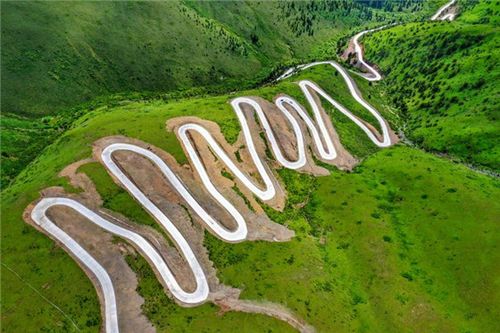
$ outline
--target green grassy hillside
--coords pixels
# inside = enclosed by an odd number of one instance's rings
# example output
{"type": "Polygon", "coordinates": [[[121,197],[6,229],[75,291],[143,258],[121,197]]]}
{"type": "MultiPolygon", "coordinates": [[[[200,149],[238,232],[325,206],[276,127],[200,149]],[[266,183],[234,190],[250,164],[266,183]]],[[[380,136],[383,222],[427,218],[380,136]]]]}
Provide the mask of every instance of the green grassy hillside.
{"type": "Polygon", "coordinates": [[[257,2],[203,2],[183,1],[151,2],[61,2],[1,1],[2,32],[1,63],[2,154],[1,183],[4,187],[46,146],[65,130],[86,106],[73,110],[75,106],[85,102],[93,103],[96,97],[108,104],[108,95],[120,93],[122,99],[136,98],[130,92],[138,93],[142,96],[209,86],[211,91],[226,92],[250,87],[268,77],[276,68],[285,64],[320,57],[330,58],[334,53],[332,46],[339,37],[363,25],[376,24],[396,17],[406,19],[429,14],[439,3],[409,3],[393,8],[376,9],[351,0],[314,2],[310,1],[294,2],[261,1],[257,2]]]}
{"type": "MultiPolygon", "coordinates": [[[[496,247],[500,240],[497,220],[500,210],[500,187],[497,179],[478,174],[464,167],[403,145],[383,150],[377,149],[360,130],[338,112],[330,112],[331,116],[345,146],[358,157],[366,160],[352,174],[332,169],[331,176],[316,178],[287,170],[278,171],[289,195],[285,211],[281,214],[266,207],[270,217],[294,230],[298,236],[286,243],[246,242],[239,244],[226,244],[207,234],[205,242],[222,282],[243,289],[242,298],[273,301],[287,306],[322,332],[493,332],[497,324],[499,296],[497,280],[499,255],[496,247]],[[302,210],[295,204],[308,202],[302,210]]],[[[167,103],[161,100],[124,103],[110,107],[101,107],[88,112],[20,174],[13,185],[4,191],[2,198],[2,327],[5,332],[38,331],[67,331],[72,329],[70,321],[39,295],[57,304],[85,332],[98,332],[100,321],[96,294],[89,281],[73,260],[43,235],[23,223],[21,215],[27,204],[38,197],[38,190],[50,185],[60,185],[74,191],[57,173],[67,164],[91,156],[91,142],[104,136],[118,134],[140,139],[166,150],[182,163],[187,161],[174,134],[164,130],[165,119],[184,115],[196,116],[219,123],[228,141],[234,142],[239,131],[239,125],[227,101],[235,95],[224,95],[216,97],[182,99],[167,103]]],[[[130,257],[128,261],[139,277],[139,292],[145,298],[144,311],[160,332],[202,331],[207,332],[254,331],[287,332],[291,328],[278,321],[261,315],[230,313],[220,316],[216,307],[209,305],[187,309],[176,306],[166,295],[143,259],[130,257]]],[[[127,193],[118,188],[100,165],[90,164],[79,169],[94,180],[108,207],[140,223],[150,224],[150,220],[127,193]]],[[[359,115],[364,116],[361,110],[351,98],[339,76],[333,75],[331,68],[325,66],[309,69],[299,75],[317,82],[335,98],[359,115]]],[[[283,91],[304,102],[293,76],[284,82],[238,93],[239,96],[256,95],[269,99],[283,91]]],[[[359,79],[360,90],[392,122],[396,121],[378,84],[371,85],[359,79]]]]}
{"type": "Polygon", "coordinates": [[[384,75],[388,94],[403,113],[406,120],[406,133],[411,140],[426,149],[445,153],[467,162],[490,168],[498,172],[500,168],[500,108],[500,101],[498,83],[500,79],[500,29],[500,1],[466,2],[462,0],[460,14],[455,22],[425,22],[403,25],[375,33],[363,39],[367,59],[380,67],[384,75]]]}
{"type": "MultiPolygon", "coordinates": [[[[46,115],[79,102],[87,101],[96,96],[125,91],[167,91],[219,83],[232,86],[267,76],[272,66],[279,62],[305,57],[309,51],[304,45],[317,43],[321,38],[302,34],[295,39],[285,20],[271,20],[279,9],[276,3],[252,4],[225,4],[214,17],[205,17],[202,12],[194,10],[196,3],[171,2],[129,3],[117,2],[100,3],[92,2],[62,3],[23,2],[2,2],[2,58],[2,71],[6,84],[2,85],[3,109],[18,115],[46,115]],[[240,18],[229,23],[219,21],[226,16],[240,18]]],[[[330,37],[341,31],[340,23],[322,24],[316,28],[318,35],[328,28],[330,37]]],[[[353,12],[353,16],[343,20],[358,24],[366,17],[361,11],[353,12]]]]}
{"type": "MultiPolygon", "coordinates": [[[[406,13],[397,11],[391,14],[347,0],[337,1],[285,3],[281,2],[206,2],[180,1],[156,2],[2,2],[2,111],[26,116],[54,114],[58,110],[111,93],[137,91],[168,91],[210,85],[223,85],[229,89],[240,88],[242,83],[251,84],[268,76],[274,66],[289,62],[309,59],[319,45],[341,35],[348,29],[368,23],[392,19],[406,13]]],[[[433,6],[421,6],[415,8],[427,13],[433,6]]],[[[416,9],[406,6],[407,11],[416,9]]]]}

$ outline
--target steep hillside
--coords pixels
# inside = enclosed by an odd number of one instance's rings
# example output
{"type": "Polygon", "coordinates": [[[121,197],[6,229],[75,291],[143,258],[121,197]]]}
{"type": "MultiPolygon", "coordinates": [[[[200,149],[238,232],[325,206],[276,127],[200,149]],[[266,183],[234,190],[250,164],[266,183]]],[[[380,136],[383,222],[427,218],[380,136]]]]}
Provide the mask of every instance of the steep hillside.
{"type": "MultiPolygon", "coordinates": [[[[365,160],[352,174],[331,168],[332,175],[318,178],[288,170],[277,171],[289,194],[284,212],[265,209],[270,218],[296,231],[296,238],[285,243],[253,242],[226,244],[207,233],[205,243],[222,282],[243,289],[243,299],[275,302],[286,306],[321,332],[348,332],[357,331],[380,332],[491,332],[496,326],[498,295],[496,286],[499,203],[490,199],[500,195],[498,180],[475,173],[464,167],[405,146],[379,150],[358,127],[338,112],[328,109],[341,140],[348,150],[365,160]]],[[[99,308],[95,291],[87,278],[70,257],[46,237],[22,222],[22,212],[30,202],[39,196],[38,191],[50,185],[64,186],[67,191],[78,191],[57,173],[68,164],[90,156],[92,143],[103,136],[123,135],[143,140],[169,152],[182,164],[187,161],[174,133],[165,130],[165,120],[188,115],[218,122],[228,142],[235,142],[240,127],[227,101],[236,96],[224,95],[216,97],[183,99],[167,103],[163,101],[131,102],[90,111],[34,161],[2,195],[2,328],[6,332],[53,331],[71,331],[76,324],[80,331],[96,332],[100,326],[99,308]]],[[[291,328],[266,316],[231,312],[220,315],[216,307],[208,304],[192,308],[180,308],[168,297],[143,257],[130,255],[127,260],[139,278],[138,292],[146,299],[142,310],[160,332],[202,331],[207,332],[233,331],[248,332],[262,331],[285,332],[291,328]]],[[[286,93],[306,105],[295,80],[307,78],[317,83],[336,99],[359,116],[365,117],[360,107],[347,92],[344,82],[327,67],[317,66],[283,82],[253,90],[238,92],[239,96],[259,96],[270,100],[279,93],[286,93]]],[[[91,178],[103,198],[104,206],[128,217],[137,223],[150,223],[148,216],[128,194],[116,185],[100,164],[90,162],[78,170],[91,178]]],[[[390,120],[394,118],[379,87],[358,79],[358,85],[370,102],[390,120]]]]}
{"type": "Polygon", "coordinates": [[[291,5],[279,2],[138,2],[86,2],[66,3],[44,2],[2,2],[2,109],[6,112],[27,116],[53,114],[60,109],[110,93],[137,91],[169,91],[207,85],[223,85],[229,88],[240,87],[241,83],[257,82],[268,75],[274,66],[286,62],[308,58],[316,46],[343,33],[348,28],[358,26],[370,20],[379,21],[390,18],[382,10],[378,16],[373,9],[346,0],[338,2],[303,2],[291,5]]]}
{"type": "Polygon", "coordinates": [[[419,4],[400,6],[391,13],[387,10],[370,8],[349,0],[313,2],[172,2],[2,2],[2,63],[2,102],[2,151],[1,182],[4,187],[49,143],[63,131],[78,115],[78,110],[71,109],[79,103],[92,101],[98,96],[108,104],[107,95],[121,93],[121,99],[141,98],[150,95],[211,85],[210,91],[229,91],[252,86],[267,77],[276,66],[313,57],[331,57],[336,38],[351,28],[400,17],[404,19],[426,14],[438,5],[419,4]]]}
{"type": "Polygon", "coordinates": [[[386,86],[388,94],[403,113],[406,125],[405,132],[412,141],[426,149],[448,154],[464,161],[490,168],[498,172],[500,168],[500,138],[499,134],[500,100],[498,83],[500,79],[500,37],[499,33],[500,1],[461,1],[460,6],[460,14],[454,22],[429,22],[413,23],[395,27],[366,36],[363,40],[367,59],[379,66],[386,77],[383,82],[386,86]]]}

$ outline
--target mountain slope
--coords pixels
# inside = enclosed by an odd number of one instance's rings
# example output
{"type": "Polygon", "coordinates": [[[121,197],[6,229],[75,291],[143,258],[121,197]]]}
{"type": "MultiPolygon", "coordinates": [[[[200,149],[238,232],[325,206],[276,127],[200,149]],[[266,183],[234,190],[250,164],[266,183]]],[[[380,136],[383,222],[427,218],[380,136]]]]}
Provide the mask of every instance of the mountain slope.
{"type": "MultiPolygon", "coordinates": [[[[289,195],[284,212],[263,206],[269,217],[295,231],[296,237],[289,242],[246,242],[228,245],[207,233],[205,243],[220,280],[225,284],[243,289],[242,299],[275,302],[285,306],[322,332],[492,332],[496,330],[499,314],[498,261],[500,199],[499,179],[477,173],[463,166],[403,144],[383,150],[378,149],[357,126],[331,108],[326,108],[344,146],[363,162],[350,173],[332,168],[330,175],[318,178],[288,170],[275,170],[289,195]]],[[[39,154],[33,149],[32,161],[3,193],[1,198],[2,330],[6,332],[67,331],[98,332],[101,326],[98,298],[91,282],[72,258],[51,240],[24,222],[22,215],[28,204],[40,197],[39,191],[50,186],[62,186],[68,194],[80,191],[57,174],[68,164],[90,157],[93,141],[109,135],[123,135],[150,143],[168,152],[181,163],[188,161],[174,134],[165,129],[165,120],[180,116],[195,116],[216,122],[229,143],[236,141],[240,126],[228,102],[236,96],[259,96],[271,101],[277,94],[286,93],[307,105],[295,82],[299,79],[311,79],[360,117],[366,116],[347,91],[344,82],[327,67],[316,66],[278,83],[270,83],[255,89],[216,96],[201,96],[124,94],[115,98],[107,97],[73,109],[70,115],[47,116],[40,122],[16,115],[8,118],[11,139],[28,143],[33,135],[45,131],[64,132],[39,154]]],[[[143,257],[130,253],[125,258],[138,277],[138,292],[144,299],[143,312],[159,332],[261,332],[289,332],[290,326],[264,315],[220,311],[211,304],[190,308],[179,307],[167,295],[143,257]]],[[[488,7],[481,4],[462,16],[462,20],[452,24],[429,24],[429,28],[454,27],[442,34],[438,29],[424,45],[419,42],[429,34],[422,33],[415,42],[416,59],[438,65],[425,48],[450,52],[437,36],[456,46],[465,45],[464,50],[482,50],[474,46],[494,46],[484,26],[491,23],[483,22],[488,7]],[[484,39],[470,41],[452,33],[466,24],[476,25],[485,31],[484,39]],[[450,34],[460,40],[448,39],[450,34]]],[[[126,191],[116,185],[101,164],[90,162],[77,169],[93,181],[103,200],[103,207],[123,215],[138,224],[153,224],[151,218],[126,191]]],[[[365,98],[394,126],[398,120],[390,100],[403,109],[406,104],[410,111],[411,91],[400,95],[397,88],[405,89],[401,80],[414,85],[404,68],[394,69],[402,73],[400,77],[392,78],[389,65],[381,65],[390,82],[371,83],[353,76],[365,98]]],[[[242,40],[250,39],[248,56],[263,62],[280,55],[261,34],[280,34],[262,22],[255,31],[246,29],[252,22],[243,20],[241,31],[233,26],[238,17],[229,15],[215,25],[242,40]],[[259,54],[259,41],[271,49],[259,54]]],[[[185,7],[210,20],[219,15],[211,3],[189,4],[185,7]]],[[[291,29],[290,34],[308,38],[310,29],[320,34],[314,24],[308,28],[291,29]]],[[[399,1],[368,1],[369,6],[391,6],[399,1]]],[[[463,101],[481,94],[481,89],[467,89],[463,101]]],[[[410,47],[400,35],[401,51],[411,57],[410,47]]],[[[463,131],[461,122],[450,122],[448,131],[463,131]]],[[[247,17],[253,10],[225,5],[228,10],[241,10],[247,17]]],[[[393,42],[392,35],[380,42],[386,46],[393,42]]],[[[391,56],[394,66],[400,67],[398,56],[391,56]]],[[[286,28],[292,20],[276,27],[276,31],[286,28]]],[[[484,82],[485,86],[494,98],[496,91],[484,82]]],[[[308,46],[294,48],[307,55],[308,46]]],[[[449,100],[450,107],[455,109],[457,100],[449,100]]],[[[383,64],[383,49],[377,49],[383,64]]],[[[43,135],[37,134],[35,138],[43,143],[43,135]]],[[[486,132],[491,130],[481,117],[486,132]]],[[[243,88],[253,80],[241,82],[243,88]]],[[[416,125],[410,135],[420,129],[416,125]]],[[[297,20],[309,21],[299,15],[297,20]]]]}
{"type": "MultiPolygon", "coordinates": [[[[4,111],[21,115],[45,115],[101,95],[130,91],[168,91],[197,86],[220,84],[235,86],[243,81],[258,80],[268,75],[273,66],[278,63],[307,57],[311,46],[341,33],[345,28],[358,25],[368,18],[370,10],[345,1],[342,8],[318,9],[318,13],[328,12],[338,13],[335,21],[315,20],[313,29],[301,34],[302,21],[289,26],[284,7],[275,2],[206,4],[186,2],[108,3],[83,2],[77,3],[2,2],[2,71],[3,75],[2,104],[4,111]],[[345,10],[349,8],[349,16],[340,15],[345,10]],[[215,11],[210,13],[202,8],[209,7],[215,11]]],[[[306,11],[297,9],[297,16],[306,11]]]]}
{"type": "Polygon", "coordinates": [[[489,168],[498,172],[500,168],[500,112],[498,106],[500,102],[498,83],[500,79],[500,44],[499,25],[500,3],[496,1],[485,1],[477,3],[462,2],[459,17],[453,22],[431,22],[413,23],[384,30],[365,37],[362,42],[366,51],[366,58],[379,66],[386,77],[383,82],[394,103],[402,110],[406,125],[405,132],[410,139],[426,149],[449,154],[464,161],[489,168]]]}
{"type": "Polygon", "coordinates": [[[320,56],[330,58],[333,53],[328,45],[335,45],[335,40],[349,29],[398,17],[407,18],[422,15],[433,9],[431,5],[421,4],[404,6],[393,13],[364,6],[352,0],[313,2],[193,2],[189,1],[143,2],[1,2],[2,34],[1,136],[4,143],[2,149],[1,183],[3,188],[48,144],[88,107],[72,109],[83,102],[93,103],[98,96],[103,104],[110,104],[107,95],[121,93],[120,99],[140,99],[154,94],[191,89],[191,94],[199,94],[204,91],[192,91],[199,87],[211,86],[210,91],[229,91],[252,86],[266,78],[278,65],[320,56]]]}
{"type": "MultiPolygon", "coordinates": [[[[278,170],[279,175],[289,195],[284,212],[265,209],[272,219],[293,229],[297,235],[292,241],[283,243],[251,242],[229,245],[207,234],[205,243],[222,282],[243,289],[243,299],[271,301],[285,305],[321,332],[406,332],[419,331],[430,332],[493,331],[498,315],[495,279],[498,237],[496,218],[500,210],[499,203],[490,199],[500,196],[498,180],[474,172],[464,167],[409,147],[399,146],[383,150],[377,149],[358,127],[337,112],[331,112],[333,122],[345,147],[357,156],[366,159],[352,174],[332,169],[332,175],[318,178],[288,170],[278,170]],[[477,216],[481,216],[481,226],[477,222],[477,216]]],[[[182,164],[187,160],[173,132],[165,131],[165,121],[173,117],[189,115],[218,122],[228,142],[234,142],[240,129],[236,118],[227,101],[236,96],[225,95],[209,98],[191,98],[169,103],[160,100],[145,102],[130,102],[117,106],[90,111],[30,165],[2,195],[2,325],[6,332],[32,331],[36,330],[65,331],[72,329],[71,318],[82,331],[98,331],[100,323],[96,294],[87,278],[70,257],[42,234],[22,222],[22,214],[27,205],[39,196],[38,191],[50,185],[64,186],[67,191],[76,191],[57,173],[68,164],[90,156],[92,142],[104,136],[119,134],[143,140],[169,152],[182,164]],[[30,288],[25,287],[27,283],[62,309],[63,315],[30,288]]],[[[218,309],[211,305],[192,308],[180,308],[167,295],[142,257],[130,255],[127,260],[139,278],[138,292],[145,298],[144,312],[159,331],[180,332],[188,330],[212,332],[229,331],[253,332],[257,330],[286,331],[289,327],[265,316],[244,314],[239,312],[217,315],[218,309]]],[[[344,105],[361,115],[340,77],[334,75],[329,67],[317,66],[283,82],[248,91],[238,92],[240,96],[259,96],[270,100],[279,93],[287,93],[305,105],[302,95],[294,82],[300,78],[313,80],[344,105]]],[[[104,206],[128,217],[138,223],[145,223],[146,214],[130,196],[116,185],[100,164],[92,163],[78,169],[94,181],[103,198],[104,206]]],[[[359,79],[358,85],[369,101],[389,119],[394,119],[384,95],[376,87],[359,79]]]]}

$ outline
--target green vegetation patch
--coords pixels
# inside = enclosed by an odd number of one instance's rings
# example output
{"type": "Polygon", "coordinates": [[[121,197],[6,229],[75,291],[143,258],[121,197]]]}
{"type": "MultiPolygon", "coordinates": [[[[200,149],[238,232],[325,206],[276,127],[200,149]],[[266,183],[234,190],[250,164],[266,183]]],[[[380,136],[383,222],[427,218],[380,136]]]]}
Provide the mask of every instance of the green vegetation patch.
{"type": "Polygon", "coordinates": [[[500,3],[496,1],[469,2],[460,2],[460,16],[454,22],[422,22],[399,26],[372,34],[363,39],[367,59],[381,68],[385,77],[383,82],[392,101],[401,111],[405,121],[407,135],[413,141],[426,149],[447,154],[467,162],[484,166],[498,172],[500,168],[500,155],[499,96],[498,83],[500,79],[500,68],[498,62],[500,55],[499,21],[500,13],[500,3]]]}
{"type": "Polygon", "coordinates": [[[498,181],[411,148],[396,147],[381,151],[370,157],[352,173],[335,171],[331,176],[317,178],[288,171],[281,173],[291,200],[284,213],[267,211],[272,218],[296,231],[297,237],[286,243],[247,242],[239,244],[226,244],[212,236],[206,238],[206,244],[223,283],[243,288],[243,298],[275,301],[286,305],[322,332],[348,332],[355,331],[378,332],[412,332],[417,331],[458,332],[462,331],[483,332],[494,330],[498,298],[495,281],[498,270],[495,263],[499,258],[495,248],[499,240],[497,220],[500,205],[489,200],[500,195],[498,181]]]}
{"type": "Polygon", "coordinates": [[[199,332],[230,332],[236,330],[243,333],[264,332],[274,333],[289,332],[296,332],[292,327],[283,322],[268,316],[255,314],[249,314],[238,312],[227,312],[222,314],[217,306],[210,303],[192,308],[184,308],[179,306],[170,298],[166,294],[163,287],[157,279],[153,271],[145,259],[139,256],[135,257],[129,255],[126,260],[137,275],[139,280],[138,292],[145,298],[145,302],[142,308],[146,316],[151,320],[158,332],[184,332],[188,331],[199,332]]]}

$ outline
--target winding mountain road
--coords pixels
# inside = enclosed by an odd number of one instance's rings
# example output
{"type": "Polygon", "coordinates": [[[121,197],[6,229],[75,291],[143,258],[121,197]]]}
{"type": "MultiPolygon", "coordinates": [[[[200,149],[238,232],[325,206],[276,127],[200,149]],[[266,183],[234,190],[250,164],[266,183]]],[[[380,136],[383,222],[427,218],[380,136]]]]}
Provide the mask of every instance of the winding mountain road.
{"type": "Polygon", "coordinates": [[[238,167],[206,128],[196,123],[185,123],[178,128],[178,135],[187,152],[192,165],[200,177],[204,186],[211,196],[232,216],[236,223],[236,230],[228,230],[217,221],[203,208],[169,166],[157,155],[149,150],[127,143],[116,143],[106,146],[101,154],[102,162],[108,171],[161,225],[175,243],[191,269],[196,281],[196,290],[188,293],[182,289],[163,258],[149,242],[138,234],[111,222],[72,199],[64,198],[45,198],[39,201],[33,209],[31,215],[32,220],[58,241],[94,274],[102,287],[105,300],[106,322],[106,332],[117,332],[116,305],[112,283],[106,271],[73,239],[60,229],[45,214],[50,207],[59,206],[70,207],[101,228],[134,244],[155,268],[174,297],[184,304],[195,305],[206,301],[209,294],[208,281],[198,260],[186,239],[164,213],[138,188],[113,159],[113,153],[117,151],[125,151],[138,154],[150,160],[162,173],[172,186],[202,220],[208,229],[226,242],[239,242],[245,240],[247,235],[247,225],[244,218],[232,203],[221,194],[212,182],[196,148],[192,144],[189,132],[195,132],[201,135],[214,153],[241,182],[246,187],[261,200],[266,201],[273,199],[277,193],[268,170],[257,151],[249,124],[242,108],[245,104],[255,111],[276,159],[283,167],[296,170],[304,166],[307,162],[305,138],[301,127],[286,105],[293,109],[304,122],[322,159],[333,160],[338,156],[320,108],[311,91],[324,98],[363,130],[375,145],[386,148],[392,144],[388,125],[378,111],[365,101],[347,71],[335,62],[319,62],[304,66],[303,69],[318,65],[330,65],[341,74],[353,98],[376,118],[382,131],[382,140],[362,121],[311,81],[303,80],[298,83],[312,109],[314,120],[292,97],[282,96],[275,101],[277,107],[290,123],[297,141],[298,157],[294,162],[286,159],[275,137],[273,128],[259,103],[248,97],[235,98],[231,103],[239,121],[244,135],[246,146],[264,184],[264,188],[260,188],[238,167]]]}
{"type": "Polygon", "coordinates": [[[77,211],[91,221],[97,224],[103,221],[102,217],[95,213],[76,201],[65,198],[42,198],[31,212],[31,219],[53,238],[60,242],[68,252],[92,272],[99,282],[104,300],[105,318],[104,317],[105,327],[105,331],[109,333],[115,333],[119,332],[116,298],[112,281],[107,272],[95,259],[72,238],[55,224],[46,216],[46,212],[50,207],[57,206],[67,206],[77,211]]]}
{"type": "Polygon", "coordinates": [[[431,18],[431,20],[453,20],[455,16],[455,14],[451,13],[445,14],[443,17],[442,15],[445,11],[449,9],[450,7],[456,3],[456,0],[452,0],[450,1],[438,9],[438,10],[431,18]]]}
{"type": "Polygon", "coordinates": [[[387,25],[372,29],[367,30],[360,32],[353,37],[353,41],[355,49],[355,53],[359,62],[368,70],[369,74],[361,73],[357,73],[369,81],[378,81],[382,79],[381,74],[377,70],[367,63],[365,62],[363,54],[363,50],[360,44],[359,45],[359,40],[363,35],[383,29],[387,27],[387,25]]]}
{"type": "MultiPolygon", "coordinates": [[[[293,161],[286,159],[276,139],[273,128],[259,103],[249,97],[239,97],[232,100],[231,104],[240,123],[248,151],[264,184],[264,189],[253,182],[232,160],[207,129],[197,123],[185,123],[178,128],[178,136],[189,157],[191,164],[199,175],[206,190],[232,217],[236,223],[235,230],[228,230],[211,216],[191,194],[182,181],[158,155],[144,148],[129,143],[116,143],[108,145],[101,153],[102,161],[106,168],[121,184],[162,226],[172,239],[190,267],[196,281],[196,289],[192,292],[186,292],[178,283],[161,254],[141,235],[109,221],[75,200],[63,197],[43,198],[37,202],[31,212],[31,219],[48,234],[59,242],[97,278],[104,298],[105,322],[106,332],[115,333],[119,331],[116,299],[112,281],[105,269],[84,249],[72,238],[49,219],[46,214],[47,210],[52,207],[63,206],[71,208],[99,227],[134,244],[155,268],[174,297],[186,305],[196,305],[206,301],[210,292],[206,276],[196,256],[185,238],[172,222],[131,180],[112,158],[115,151],[126,151],[143,156],[151,161],[201,219],[209,230],[227,242],[241,242],[247,238],[247,224],[240,212],[220,193],[212,182],[195,146],[191,143],[190,132],[195,132],[201,135],[213,152],[240,181],[246,187],[256,196],[264,201],[273,199],[277,193],[274,184],[263,161],[257,151],[247,119],[241,105],[250,106],[256,114],[263,129],[275,158],[283,167],[295,170],[299,169],[307,163],[305,138],[299,123],[286,106],[293,109],[306,126],[321,158],[325,160],[334,160],[337,156],[333,140],[330,135],[321,110],[311,91],[325,99],[363,130],[373,143],[379,147],[387,147],[392,144],[388,125],[379,112],[363,99],[355,83],[344,68],[334,61],[326,62],[316,62],[289,69],[278,80],[286,78],[294,74],[296,70],[302,70],[319,65],[330,65],[341,74],[353,98],[375,117],[383,133],[376,133],[313,82],[304,79],[298,83],[313,112],[314,120],[292,97],[282,96],[276,99],[275,104],[290,124],[297,142],[298,158],[293,161]]],[[[364,61],[359,39],[365,34],[386,28],[385,26],[360,32],[354,36],[355,51],[359,60],[369,73],[361,75],[369,81],[379,81],[382,77],[378,71],[364,61]]],[[[452,0],[446,5],[440,8],[431,20],[439,18],[441,14],[456,1],[452,0]]]]}

